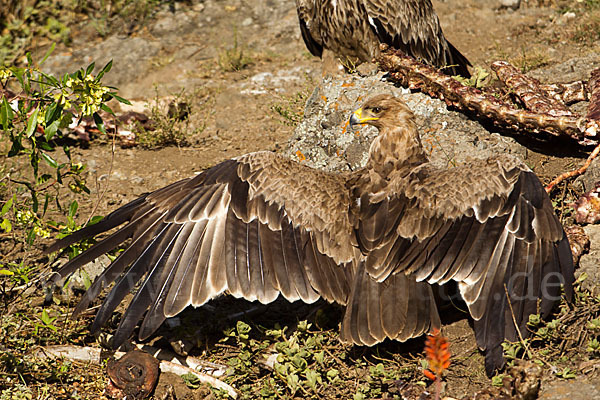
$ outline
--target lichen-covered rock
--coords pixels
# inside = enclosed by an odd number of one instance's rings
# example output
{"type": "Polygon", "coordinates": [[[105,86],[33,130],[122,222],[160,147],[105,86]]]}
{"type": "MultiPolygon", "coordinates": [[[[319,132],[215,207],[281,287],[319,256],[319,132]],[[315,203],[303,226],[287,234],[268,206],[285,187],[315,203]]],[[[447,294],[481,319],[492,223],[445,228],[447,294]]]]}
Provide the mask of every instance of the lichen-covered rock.
{"type": "Polygon", "coordinates": [[[584,273],[587,277],[581,284],[582,288],[589,290],[592,294],[596,295],[600,294],[600,225],[588,225],[583,228],[589,238],[590,244],[589,252],[581,257],[579,263],[579,267],[576,271],[576,278],[578,278],[584,273]]]}
{"type": "Polygon", "coordinates": [[[489,132],[477,122],[469,119],[460,113],[448,110],[444,102],[419,93],[413,93],[395,86],[380,73],[372,76],[362,77],[355,75],[348,75],[341,78],[326,78],[315,89],[306,104],[304,119],[297,127],[288,151],[288,156],[302,159],[306,157],[306,163],[312,166],[334,171],[352,170],[365,165],[370,144],[377,134],[377,130],[370,126],[359,127],[351,130],[348,123],[351,113],[370,96],[382,93],[391,93],[403,99],[415,114],[423,145],[433,162],[442,167],[460,165],[470,158],[485,158],[498,154],[513,154],[524,159],[525,150],[511,138],[489,132]]]}

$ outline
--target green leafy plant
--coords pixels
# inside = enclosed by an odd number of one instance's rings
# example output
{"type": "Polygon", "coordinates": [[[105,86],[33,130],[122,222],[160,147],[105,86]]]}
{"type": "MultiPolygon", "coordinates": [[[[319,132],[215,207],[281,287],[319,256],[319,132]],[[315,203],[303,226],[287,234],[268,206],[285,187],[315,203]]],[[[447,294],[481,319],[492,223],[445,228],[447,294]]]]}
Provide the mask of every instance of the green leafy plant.
{"type": "Polygon", "coordinates": [[[233,43],[232,47],[226,49],[219,53],[217,63],[223,72],[228,72],[239,71],[249,66],[254,62],[253,58],[249,55],[247,50],[244,45],[240,44],[238,40],[237,30],[234,28],[233,37],[233,43]]]}
{"type": "Polygon", "coordinates": [[[158,88],[155,88],[155,98],[146,107],[149,111],[151,123],[147,128],[137,122],[132,128],[136,135],[136,139],[140,146],[152,149],[172,145],[182,146],[187,145],[190,137],[205,130],[207,115],[200,115],[200,120],[191,118],[193,113],[207,111],[208,107],[202,107],[199,111],[194,105],[197,100],[202,98],[206,99],[205,105],[210,105],[214,100],[214,91],[210,89],[203,89],[197,90],[193,93],[186,93],[183,89],[175,95],[168,105],[163,105],[159,95],[158,88]]]}
{"type": "Polygon", "coordinates": [[[287,96],[283,96],[275,94],[280,100],[272,104],[270,108],[275,114],[281,118],[280,121],[285,125],[292,126],[296,126],[302,121],[304,114],[304,108],[307,100],[312,93],[314,86],[314,80],[307,75],[304,78],[306,83],[303,88],[294,94],[287,96]]]}
{"type": "Polygon", "coordinates": [[[472,74],[470,78],[466,78],[459,76],[454,76],[454,78],[463,84],[463,85],[473,87],[478,89],[483,87],[487,84],[489,80],[487,79],[491,74],[485,69],[479,66],[475,66],[472,74]]]}
{"type": "Polygon", "coordinates": [[[566,367],[565,368],[556,372],[556,375],[561,378],[564,379],[574,379],[576,376],[575,372],[570,368],[566,367]]]}
{"type": "Polygon", "coordinates": [[[59,331],[58,330],[56,326],[55,327],[53,323],[56,319],[56,317],[51,317],[48,312],[48,311],[44,309],[41,314],[38,318],[41,323],[36,323],[35,325],[34,334],[37,335],[38,333],[38,329],[41,328],[47,328],[55,332],[59,331]]]}
{"type": "Polygon", "coordinates": [[[0,67],[0,82],[2,86],[0,101],[0,126],[3,138],[8,141],[10,148],[5,157],[27,159],[30,171],[14,178],[10,173],[6,179],[12,184],[12,195],[2,203],[2,222],[0,226],[5,232],[11,231],[15,224],[25,229],[28,244],[36,238],[49,236],[42,218],[53,201],[61,208],[57,194],[59,186],[66,186],[74,193],[90,193],[81,174],[85,166],[71,161],[71,152],[65,133],[68,126],[87,117],[92,118],[100,132],[107,134],[99,110],[114,115],[107,102],[113,99],[123,103],[130,103],[117,95],[114,88],[102,85],[102,77],[112,68],[112,61],[108,63],[94,76],[95,64],[57,78],[42,71],[40,66],[50,54],[51,49],[38,64],[27,53],[27,67],[0,67]],[[19,87],[19,91],[9,99],[6,87],[19,87]],[[55,152],[60,148],[66,157],[66,161],[60,162],[55,152]],[[29,197],[19,201],[23,197],[17,195],[24,192],[29,192],[29,197]]]}

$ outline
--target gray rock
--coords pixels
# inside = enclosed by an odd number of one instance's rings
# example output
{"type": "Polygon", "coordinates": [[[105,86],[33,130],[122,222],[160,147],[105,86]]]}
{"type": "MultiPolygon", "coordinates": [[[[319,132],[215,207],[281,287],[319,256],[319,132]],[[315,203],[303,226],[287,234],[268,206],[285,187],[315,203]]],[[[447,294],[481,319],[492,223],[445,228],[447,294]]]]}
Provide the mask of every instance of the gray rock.
{"type": "Polygon", "coordinates": [[[368,62],[365,62],[360,64],[357,68],[356,72],[362,77],[366,77],[371,76],[377,74],[378,70],[378,66],[376,64],[368,62]]]}
{"type": "Polygon", "coordinates": [[[575,183],[583,185],[582,186],[583,191],[587,192],[594,189],[596,182],[600,181],[600,162],[598,159],[594,159],[590,165],[590,166],[586,172],[575,180],[575,183]]]}
{"type": "Polygon", "coordinates": [[[600,295],[600,225],[588,225],[583,228],[590,240],[590,248],[588,253],[582,256],[579,262],[579,267],[576,271],[576,279],[584,273],[588,276],[581,284],[583,289],[590,290],[591,293],[595,295],[600,295]]]}
{"type": "Polygon", "coordinates": [[[513,10],[517,10],[520,6],[520,0],[500,0],[500,4],[501,8],[508,8],[513,10]]]}
{"type": "MultiPolygon", "coordinates": [[[[146,74],[150,66],[148,61],[157,54],[161,47],[160,42],[139,37],[126,37],[112,36],[103,41],[88,47],[76,50],[69,56],[62,54],[51,55],[44,64],[44,70],[50,74],[61,75],[67,72],[73,72],[73,64],[84,68],[92,62],[96,62],[96,72],[109,61],[113,59],[113,67],[111,71],[103,80],[103,84],[120,87],[132,80],[132,75],[138,76],[146,74]]],[[[130,97],[128,93],[121,92],[121,96],[130,97]]]]}
{"type": "Polygon", "coordinates": [[[585,80],[589,79],[590,74],[593,69],[600,67],[600,55],[596,54],[591,54],[585,56],[572,58],[562,63],[539,69],[528,72],[528,76],[532,77],[539,80],[544,83],[547,82],[569,82],[579,80],[585,80]],[[556,78],[560,76],[560,80],[556,78]]]}
{"type": "Polygon", "coordinates": [[[297,152],[302,153],[306,158],[306,163],[314,167],[337,171],[352,170],[364,166],[367,160],[369,145],[377,134],[377,130],[372,126],[356,127],[353,133],[347,123],[352,112],[357,108],[370,96],[381,93],[391,93],[402,98],[415,113],[423,144],[432,161],[440,167],[458,165],[472,158],[487,158],[495,154],[506,153],[513,154],[521,158],[525,158],[525,150],[512,139],[487,131],[478,123],[465,118],[462,114],[448,110],[444,102],[419,93],[411,93],[383,80],[382,74],[367,77],[352,75],[341,78],[325,78],[308,99],[304,112],[305,118],[297,127],[288,149],[288,155],[293,158],[303,157],[297,152]]]}
{"type": "Polygon", "coordinates": [[[68,291],[86,291],[94,280],[107,268],[111,261],[106,255],[102,255],[93,261],[85,265],[74,273],[71,276],[68,280],[68,291]]]}
{"type": "Polygon", "coordinates": [[[583,400],[600,399],[600,389],[597,384],[590,383],[590,382],[583,378],[577,378],[573,380],[560,380],[551,382],[546,386],[543,387],[538,400],[583,400]]]}

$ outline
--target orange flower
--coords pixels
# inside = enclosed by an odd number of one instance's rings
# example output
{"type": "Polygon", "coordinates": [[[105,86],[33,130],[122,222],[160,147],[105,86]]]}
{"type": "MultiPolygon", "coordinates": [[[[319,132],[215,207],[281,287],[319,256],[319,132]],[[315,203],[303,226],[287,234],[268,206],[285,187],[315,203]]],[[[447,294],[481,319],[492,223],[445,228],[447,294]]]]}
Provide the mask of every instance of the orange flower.
{"type": "Polygon", "coordinates": [[[435,329],[427,338],[425,344],[425,352],[429,365],[429,369],[422,372],[431,380],[441,379],[442,373],[450,366],[450,357],[451,355],[448,349],[449,345],[448,339],[441,335],[439,329],[435,329]]]}
{"type": "Polygon", "coordinates": [[[299,150],[297,151],[295,152],[297,153],[295,153],[299,160],[302,162],[306,160],[306,156],[299,150]]]}

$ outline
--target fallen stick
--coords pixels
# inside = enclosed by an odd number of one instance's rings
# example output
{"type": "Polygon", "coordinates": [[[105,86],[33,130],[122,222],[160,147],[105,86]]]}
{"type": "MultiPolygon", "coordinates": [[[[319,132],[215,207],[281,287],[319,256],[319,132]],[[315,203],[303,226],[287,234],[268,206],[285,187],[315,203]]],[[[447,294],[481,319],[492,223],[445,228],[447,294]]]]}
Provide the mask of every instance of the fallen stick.
{"type": "Polygon", "coordinates": [[[475,88],[465,86],[453,78],[443,74],[435,68],[422,64],[398,51],[389,49],[384,51],[377,61],[381,69],[390,73],[391,78],[412,89],[418,89],[434,97],[440,98],[457,109],[474,113],[478,117],[487,119],[496,125],[506,129],[520,131],[527,130],[539,133],[544,133],[560,137],[568,136],[583,145],[597,145],[600,131],[600,121],[577,116],[556,116],[512,108],[502,101],[475,88]]]}
{"type": "Polygon", "coordinates": [[[174,364],[178,364],[209,375],[215,377],[221,377],[225,375],[228,367],[223,365],[202,360],[191,356],[183,357],[173,352],[147,345],[137,344],[136,346],[138,349],[150,354],[159,360],[164,361],[168,361],[174,364]]]}
{"type": "Polygon", "coordinates": [[[600,152],[600,145],[598,145],[592,152],[586,161],[584,165],[580,168],[561,174],[545,187],[546,192],[550,193],[555,186],[559,183],[563,181],[572,177],[578,176],[586,172],[590,165],[593,160],[597,157],[600,152]]]}
{"type": "MultiPolygon", "coordinates": [[[[59,357],[63,357],[70,360],[88,363],[93,363],[98,365],[102,365],[101,353],[103,349],[97,348],[66,345],[59,345],[55,346],[48,346],[39,348],[34,355],[40,358],[59,357]]],[[[163,372],[171,372],[179,375],[192,374],[196,376],[200,381],[227,392],[229,396],[235,399],[238,395],[235,389],[226,383],[214,377],[184,366],[176,364],[172,362],[162,360],[160,363],[160,370],[163,372]]],[[[123,352],[116,352],[112,355],[117,359],[122,357],[125,353],[123,352]]]]}

